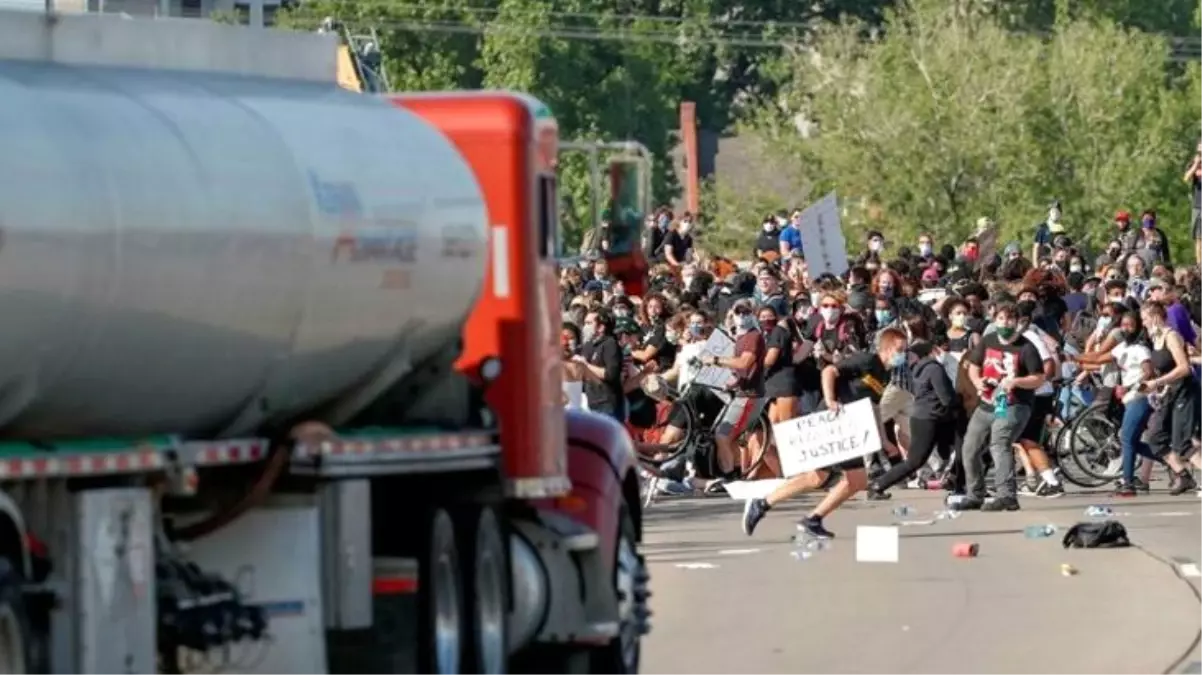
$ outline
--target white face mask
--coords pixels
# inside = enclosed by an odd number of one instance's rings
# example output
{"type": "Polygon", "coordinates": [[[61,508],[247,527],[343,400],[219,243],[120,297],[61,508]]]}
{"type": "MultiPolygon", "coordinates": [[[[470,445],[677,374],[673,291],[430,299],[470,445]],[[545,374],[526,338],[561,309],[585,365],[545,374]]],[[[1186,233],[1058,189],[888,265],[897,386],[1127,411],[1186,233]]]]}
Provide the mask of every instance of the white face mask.
{"type": "Polygon", "coordinates": [[[1071,273],[1078,273],[1082,272],[1082,266],[1078,264],[1070,264],[1070,269],[1069,267],[1071,273]]]}
{"type": "Polygon", "coordinates": [[[772,232],[775,226],[774,223],[769,222],[762,225],[764,232],[772,232]]]}
{"type": "Polygon", "coordinates": [[[742,332],[746,332],[752,330],[757,324],[756,318],[752,315],[747,314],[736,317],[736,327],[742,332]]]}
{"type": "Polygon", "coordinates": [[[874,252],[879,252],[882,246],[882,241],[880,240],[874,239],[869,242],[869,249],[874,252]]]}
{"type": "Polygon", "coordinates": [[[1057,209],[1050,209],[1048,216],[1048,223],[1054,224],[1059,222],[1061,217],[1061,212],[1057,209]]]}
{"type": "Polygon", "coordinates": [[[922,256],[926,256],[930,255],[932,251],[932,247],[931,244],[925,243],[919,243],[919,250],[922,256]]]}
{"type": "Polygon", "coordinates": [[[689,232],[692,226],[692,223],[688,221],[682,221],[679,226],[680,233],[685,233],[689,232]]]}
{"type": "Polygon", "coordinates": [[[840,313],[839,309],[830,307],[820,307],[820,313],[825,322],[832,323],[839,317],[840,313]]]}

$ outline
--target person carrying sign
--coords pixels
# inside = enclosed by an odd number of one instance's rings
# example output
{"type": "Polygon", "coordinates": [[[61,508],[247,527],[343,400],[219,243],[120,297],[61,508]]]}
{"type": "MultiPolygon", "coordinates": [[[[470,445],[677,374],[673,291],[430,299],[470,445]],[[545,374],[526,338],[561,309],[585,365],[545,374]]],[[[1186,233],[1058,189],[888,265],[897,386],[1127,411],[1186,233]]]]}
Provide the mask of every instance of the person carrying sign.
{"type": "MultiPolygon", "coordinates": [[[[742,301],[732,309],[736,334],[733,357],[707,356],[702,364],[732,369],[735,379],[732,389],[734,395],[724,412],[716,431],[714,440],[720,469],[728,475],[736,470],[735,441],[760,414],[765,404],[764,373],[764,360],[766,345],[751,303],[742,301]]],[[[706,487],[712,490],[717,483],[706,487]]]]}
{"type": "MultiPolygon", "coordinates": [[[[887,327],[879,336],[878,352],[860,352],[847,356],[835,364],[825,366],[820,374],[825,409],[837,413],[841,405],[868,398],[875,408],[880,402],[893,370],[906,361],[907,337],[901,329],[887,327]]],[[[833,539],[834,535],[823,526],[823,519],[843,503],[868,486],[868,480],[863,459],[858,457],[816,471],[797,474],[764,498],[751,499],[745,503],[742,523],[744,532],[750,536],[772,507],[790,498],[822,486],[833,471],[842,471],[842,477],[811,513],[798,524],[809,536],[833,539]]],[[[882,430],[880,436],[889,453],[895,455],[900,451],[887,440],[882,430]]]]}

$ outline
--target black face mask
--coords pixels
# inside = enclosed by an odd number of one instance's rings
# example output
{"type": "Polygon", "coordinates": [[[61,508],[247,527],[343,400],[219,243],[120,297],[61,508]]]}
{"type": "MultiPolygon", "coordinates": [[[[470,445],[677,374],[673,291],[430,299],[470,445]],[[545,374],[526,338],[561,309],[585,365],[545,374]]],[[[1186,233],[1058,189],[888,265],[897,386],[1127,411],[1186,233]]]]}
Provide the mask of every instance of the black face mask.
{"type": "Polygon", "coordinates": [[[1139,331],[1135,331],[1121,330],[1121,337],[1124,342],[1128,344],[1134,343],[1138,339],[1139,335],[1139,331]]]}

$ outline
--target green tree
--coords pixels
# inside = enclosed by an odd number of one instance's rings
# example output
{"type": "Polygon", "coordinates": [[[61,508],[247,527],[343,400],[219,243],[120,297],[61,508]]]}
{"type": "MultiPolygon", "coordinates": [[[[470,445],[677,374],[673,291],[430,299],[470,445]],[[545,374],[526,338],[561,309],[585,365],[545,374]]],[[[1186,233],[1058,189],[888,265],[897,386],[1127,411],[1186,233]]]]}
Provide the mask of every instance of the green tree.
{"type": "MultiPolygon", "coordinates": [[[[1032,224],[1042,218],[1050,198],[1064,199],[1067,218],[1078,237],[1096,241],[1108,236],[1108,218],[1117,207],[1142,208],[1181,193],[1178,170],[1189,124],[1197,125],[1196,108],[1190,117],[1186,87],[1173,77],[1162,38],[1119,28],[1107,19],[1064,19],[1050,38],[1012,31],[989,2],[916,0],[888,14],[883,38],[865,41],[863,24],[845,23],[821,31],[813,52],[788,58],[784,105],[763,108],[748,125],[751,132],[764,137],[778,162],[801,162],[823,190],[836,188],[849,205],[849,240],[870,226],[885,228],[895,236],[910,240],[920,231],[932,231],[941,241],[958,241],[968,235],[977,216],[987,215],[999,220],[1004,238],[1030,240],[1032,224]],[[797,116],[815,121],[819,132],[808,140],[796,132],[797,116]]],[[[1177,206],[1158,202],[1175,219],[1177,206]]]]}

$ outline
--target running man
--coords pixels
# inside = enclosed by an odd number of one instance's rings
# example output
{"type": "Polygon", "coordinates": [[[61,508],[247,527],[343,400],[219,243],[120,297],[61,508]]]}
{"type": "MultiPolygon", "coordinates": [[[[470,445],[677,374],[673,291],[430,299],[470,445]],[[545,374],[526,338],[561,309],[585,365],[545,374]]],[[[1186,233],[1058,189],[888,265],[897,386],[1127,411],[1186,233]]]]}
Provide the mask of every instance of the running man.
{"type": "MultiPolygon", "coordinates": [[[[899,328],[887,328],[879,334],[878,352],[861,352],[849,355],[836,364],[826,366],[820,374],[824,403],[822,409],[838,412],[841,406],[866,398],[871,400],[880,425],[878,406],[890,378],[891,371],[900,366],[907,358],[905,333],[899,328]]],[[[800,474],[791,478],[765,498],[748,500],[745,504],[742,524],[745,533],[750,536],[758,524],[774,506],[793,497],[822,486],[833,471],[840,471],[843,475],[826,496],[808,516],[797,526],[811,536],[819,538],[833,538],[834,534],[823,527],[823,519],[846,501],[867,487],[868,481],[863,458],[857,457],[817,471],[800,474]]],[[[899,454],[899,450],[890,443],[883,432],[878,429],[881,440],[891,455],[899,454]]]]}

